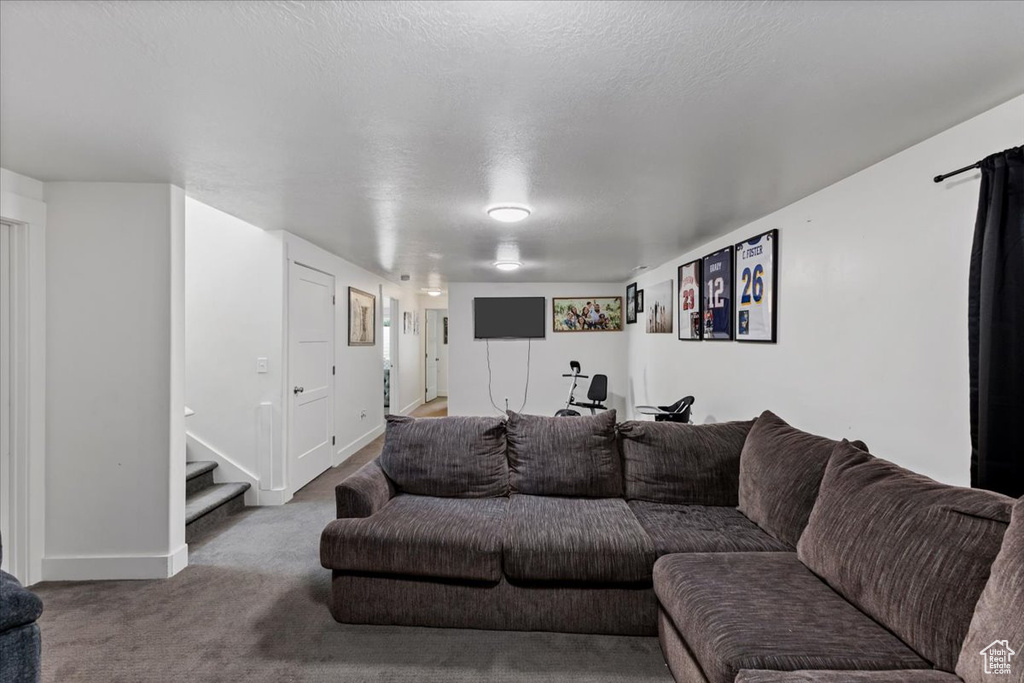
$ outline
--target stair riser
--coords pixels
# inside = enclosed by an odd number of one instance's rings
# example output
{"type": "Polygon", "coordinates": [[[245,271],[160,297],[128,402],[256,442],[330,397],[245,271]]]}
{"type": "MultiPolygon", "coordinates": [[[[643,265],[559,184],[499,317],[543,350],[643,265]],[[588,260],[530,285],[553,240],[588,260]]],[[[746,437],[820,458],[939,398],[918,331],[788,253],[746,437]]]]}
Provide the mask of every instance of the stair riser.
{"type": "Polygon", "coordinates": [[[231,500],[200,517],[191,523],[186,525],[185,534],[186,543],[190,543],[200,538],[207,532],[218,526],[228,517],[244,510],[244,495],[239,495],[231,500]]]}
{"type": "Polygon", "coordinates": [[[210,471],[202,474],[191,479],[186,482],[186,496],[189,496],[197,492],[214,484],[213,471],[210,471]]]}

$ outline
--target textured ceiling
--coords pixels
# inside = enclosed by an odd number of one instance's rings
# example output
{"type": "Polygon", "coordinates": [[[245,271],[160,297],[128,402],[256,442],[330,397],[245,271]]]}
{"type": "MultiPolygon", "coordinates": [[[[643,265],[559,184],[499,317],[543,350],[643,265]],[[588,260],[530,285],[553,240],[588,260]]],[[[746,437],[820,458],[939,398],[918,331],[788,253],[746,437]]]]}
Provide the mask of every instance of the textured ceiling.
{"type": "Polygon", "coordinates": [[[420,286],[449,280],[622,281],[636,264],[657,264],[698,242],[764,215],[1024,91],[1024,2],[681,3],[601,2],[516,3],[138,2],[6,2],[0,4],[0,166],[43,180],[169,181],[183,186],[191,196],[267,229],[287,229],[392,279],[407,271],[420,286]],[[530,220],[510,227],[488,220],[483,208],[497,201],[525,202],[535,209],[530,220]],[[516,274],[499,273],[489,265],[498,258],[519,258],[525,267],[516,274]]]}

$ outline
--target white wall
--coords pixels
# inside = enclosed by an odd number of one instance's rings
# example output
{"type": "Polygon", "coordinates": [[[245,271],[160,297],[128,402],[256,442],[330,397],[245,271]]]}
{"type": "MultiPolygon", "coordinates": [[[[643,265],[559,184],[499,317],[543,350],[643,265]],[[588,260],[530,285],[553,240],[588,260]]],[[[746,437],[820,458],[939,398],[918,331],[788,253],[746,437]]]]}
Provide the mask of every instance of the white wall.
{"type": "Polygon", "coordinates": [[[183,363],[184,340],[182,335],[184,196],[182,189],[164,184],[90,183],[47,183],[47,377],[46,548],[43,570],[46,579],[153,578],[170,576],[185,566],[184,527],[183,363]]]}
{"type": "Polygon", "coordinates": [[[272,434],[282,434],[282,388],[285,382],[283,357],[284,259],[281,234],[272,234],[193,199],[186,199],[186,404],[197,413],[185,420],[189,436],[189,460],[215,459],[220,465],[215,473],[220,481],[245,481],[252,485],[246,496],[247,504],[269,503],[284,501],[270,492],[284,487],[283,467],[261,472],[260,447],[271,449],[271,460],[284,458],[276,439],[262,445],[257,439],[260,404],[271,404],[272,434]],[[267,373],[257,374],[257,358],[268,358],[267,373]]]}
{"type": "Polygon", "coordinates": [[[1021,143],[1024,136],[1024,96],[1007,103],[734,232],[690,251],[639,278],[640,288],[675,276],[678,265],[769,229],[780,229],[779,333],[777,345],[678,341],[675,335],[647,335],[641,325],[629,325],[629,405],[669,402],[689,393],[695,395],[694,418],[697,422],[750,418],[768,407],[798,427],[829,436],[864,439],[876,454],[943,481],[964,486],[969,483],[967,288],[969,263],[979,187],[977,171],[934,185],[932,177],[1021,143]]]}
{"type": "MultiPolygon", "coordinates": [[[[579,360],[584,374],[604,373],[609,377],[609,397],[606,404],[621,412],[625,409],[627,336],[625,332],[559,333],[552,332],[551,297],[623,296],[625,291],[620,285],[605,283],[450,283],[449,288],[449,413],[453,415],[481,415],[498,414],[488,397],[487,342],[474,340],[473,331],[473,298],[478,297],[515,297],[544,296],[546,300],[546,339],[532,341],[528,399],[522,411],[533,414],[550,415],[564,406],[569,384],[560,374],[569,372],[569,360],[579,360]]],[[[496,405],[503,409],[508,396],[510,409],[518,410],[523,403],[528,345],[526,340],[493,340],[489,342],[492,369],[491,394],[496,405]]],[[[576,395],[578,400],[585,400],[588,383],[582,379],[576,395]]]]}

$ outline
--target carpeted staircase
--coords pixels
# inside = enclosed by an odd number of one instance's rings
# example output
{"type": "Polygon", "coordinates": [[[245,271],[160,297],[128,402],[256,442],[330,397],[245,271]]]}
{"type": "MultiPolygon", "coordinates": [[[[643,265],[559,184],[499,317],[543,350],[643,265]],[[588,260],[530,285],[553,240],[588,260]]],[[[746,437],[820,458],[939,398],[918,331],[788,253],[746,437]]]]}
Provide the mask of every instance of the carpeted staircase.
{"type": "Polygon", "coordinates": [[[220,524],[225,518],[240,511],[244,508],[243,494],[250,488],[250,483],[215,483],[213,473],[218,466],[216,462],[208,461],[186,462],[186,507],[185,511],[186,531],[185,538],[187,543],[195,540],[201,535],[220,524]]]}

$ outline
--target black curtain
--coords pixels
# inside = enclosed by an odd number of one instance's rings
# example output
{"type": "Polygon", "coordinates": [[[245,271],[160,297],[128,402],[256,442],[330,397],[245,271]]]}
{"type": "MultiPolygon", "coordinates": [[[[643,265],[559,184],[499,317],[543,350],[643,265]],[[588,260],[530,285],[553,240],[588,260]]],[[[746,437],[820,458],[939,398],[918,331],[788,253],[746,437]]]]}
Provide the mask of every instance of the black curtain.
{"type": "Polygon", "coordinates": [[[969,292],[969,346],[971,439],[972,443],[971,482],[973,487],[996,491],[1015,497],[1024,496],[1024,206],[1024,147],[1017,147],[988,157],[980,163],[982,173],[979,204],[970,265],[969,292]]]}

